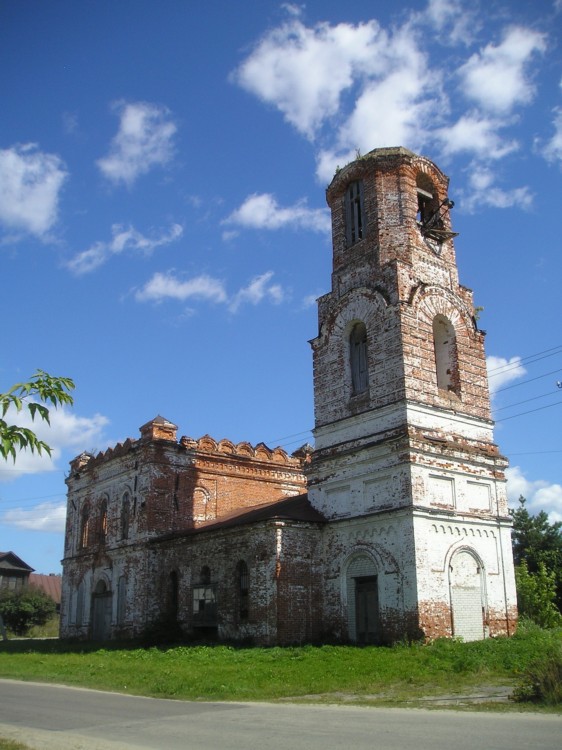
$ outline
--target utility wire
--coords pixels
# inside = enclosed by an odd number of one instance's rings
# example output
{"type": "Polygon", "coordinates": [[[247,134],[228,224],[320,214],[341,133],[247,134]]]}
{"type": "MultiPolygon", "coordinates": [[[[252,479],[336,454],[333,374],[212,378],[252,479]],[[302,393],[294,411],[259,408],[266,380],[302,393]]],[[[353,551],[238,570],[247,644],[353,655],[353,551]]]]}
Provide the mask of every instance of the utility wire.
{"type": "Polygon", "coordinates": [[[562,400],[559,401],[540,407],[524,412],[523,412],[496,420],[495,419],[496,423],[502,422],[518,417],[540,411],[562,404],[562,400]]]}
{"type": "Polygon", "coordinates": [[[488,375],[493,377],[498,374],[502,374],[507,371],[514,369],[524,364],[530,364],[555,355],[562,352],[562,346],[558,346],[522,358],[517,357],[515,362],[508,362],[504,365],[500,365],[488,371],[488,375]]]}
{"type": "Polygon", "coordinates": [[[544,378],[548,376],[562,372],[562,369],[558,369],[544,374],[524,381],[500,388],[494,391],[494,395],[509,389],[522,386],[534,381],[544,378]]]}

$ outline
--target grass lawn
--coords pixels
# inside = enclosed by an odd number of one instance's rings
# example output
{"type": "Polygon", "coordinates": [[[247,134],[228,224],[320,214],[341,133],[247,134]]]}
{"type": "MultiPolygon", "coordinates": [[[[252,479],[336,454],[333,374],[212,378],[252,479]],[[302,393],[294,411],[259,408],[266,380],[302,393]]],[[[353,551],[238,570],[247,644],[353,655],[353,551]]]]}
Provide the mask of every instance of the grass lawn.
{"type": "Polygon", "coordinates": [[[57,641],[24,640],[3,642],[0,646],[0,677],[58,683],[150,696],[194,700],[309,700],[330,702],[351,700],[368,704],[396,704],[444,694],[464,694],[476,691],[487,685],[515,685],[528,665],[546,653],[562,648],[562,629],[545,631],[535,627],[524,627],[515,636],[470,643],[442,639],[429,644],[403,644],[392,647],[312,646],[277,648],[239,648],[221,645],[199,645],[147,648],[115,646],[97,647],[92,644],[64,644],[57,641]]]}

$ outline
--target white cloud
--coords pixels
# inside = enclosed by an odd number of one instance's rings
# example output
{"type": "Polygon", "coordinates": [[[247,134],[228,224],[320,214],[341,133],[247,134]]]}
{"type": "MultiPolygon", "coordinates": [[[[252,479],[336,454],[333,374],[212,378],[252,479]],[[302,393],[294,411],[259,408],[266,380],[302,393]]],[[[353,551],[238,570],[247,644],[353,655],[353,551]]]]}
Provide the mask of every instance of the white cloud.
{"type": "Polygon", "coordinates": [[[547,144],[543,151],[543,154],[548,161],[558,161],[562,167],[562,108],[556,108],[554,111],[554,119],[553,123],[554,127],[554,134],[547,144]]]}
{"type": "Polygon", "coordinates": [[[43,421],[32,420],[27,410],[17,413],[11,409],[8,413],[8,420],[12,423],[32,429],[40,439],[45,441],[52,449],[51,457],[45,453],[41,455],[25,450],[17,452],[15,463],[11,461],[7,462],[6,471],[0,471],[0,481],[12,481],[25,474],[56,470],[56,462],[61,457],[63,450],[81,451],[102,441],[104,429],[110,422],[104,415],[96,414],[92,417],[81,417],[64,408],[55,409],[50,407],[50,425],[43,421]]]}
{"type": "Polygon", "coordinates": [[[107,242],[100,241],[95,243],[86,250],[79,253],[66,264],[68,268],[79,276],[93,271],[107,261],[112,255],[119,254],[126,250],[142,252],[148,254],[158,247],[173,242],[182,236],[183,228],[177,224],[172,224],[168,232],[162,231],[157,235],[150,237],[145,236],[131,226],[126,227],[116,224],[111,227],[112,239],[107,242]]]}
{"type": "Polygon", "coordinates": [[[42,503],[30,509],[17,508],[5,512],[0,516],[0,520],[3,525],[34,531],[63,533],[65,529],[66,515],[66,503],[42,503]]]}
{"type": "Polygon", "coordinates": [[[253,278],[248,285],[242,288],[232,296],[228,296],[223,282],[215,278],[205,275],[183,280],[177,277],[174,272],[170,271],[166,273],[156,273],[135,295],[136,300],[140,302],[154,302],[158,303],[168,299],[184,302],[189,299],[196,299],[208,301],[217,304],[227,304],[230,312],[236,312],[244,304],[256,305],[266,300],[278,305],[283,301],[285,296],[280,284],[270,283],[274,272],[269,271],[253,278]]]}
{"type": "Polygon", "coordinates": [[[522,364],[520,356],[515,356],[508,359],[491,355],[486,358],[490,392],[492,396],[508,383],[525,375],[526,371],[522,364]]]}
{"type": "Polygon", "coordinates": [[[182,301],[192,298],[205,300],[215,303],[223,303],[227,301],[227,295],[222,281],[205,275],[201,275],[192,279],[180,280],[171,272],[164,273],[156,272],[143,288],[137,291],[135,297],[140,302],[150,301],[155,302],[160,302],[166,299],[171,299],[182,301]]]}
{"type": "Polygon", "coordinates": [[[504,121],[496,120],[483,116],[478,113],[473,112],[461,116],[456,123],[437,129],[435,133],[436,140],[440,141],[444,156],[453,156],[461,152],[472,153],[487,159],[500,159],[519,148],[516,140],[505,140],[499,136],[498,131],[508,123],[504,121]]]}
{"type": "Polygon", "coordinates": [[[118,102],[113,107],[120,117],[119,129],[111,143],[109,154],[96,162],[98,166],[106,178],[115,183],[124,183],[130,187],[138,177],[150,171],[153,167],[167,164],[173,156],[173,140],[177,127],[171,119],[169,110],[165,107],[143,102],[130,103],[118,102]]]}
{"type": "Polygon", "coordinates": [[[252,53],[235,72],[232,77],[238,84],[262,100],[277,107],[291,124],[310,139],[325,119],[337,114],[342,93],[353,85],[357,77],[378,69],[381,63],[380,47],[387,44],[386,36],[375,20],[355,25],[344,23],[333,26],[322,22],[308,29],[293,12],[291,20],[267,33],[260,41],[252,53]]]}
{"type": "Polygon", "coordinates": [[[527,104],[532,100],[535,89],[527,70],[529,64],[534,54],[544,52],[546,48],[546,35],[524,27],[512,27],[505,32],[502,42],[496,46],[491,43],[478,53],[471,56],[467,62],[459,68],[459,74],[463,83],[465,95],[477,103],[486,110],[502,114],[509,113],[516,104],[527,104]]]}
{"type": "Polygon", "coordinates": [[[274,196],[267,194],[254,194],[248,197],[240,207],[231,213],[223,223],[237,225],[249,228],[275,230],[286,227],[311,230],[316,232],[329,233],[331,228],[330,215],[328,209],[309,209],[304,201],[290,207],[284,208],[279,206],[274,196]]]}
{"type": "Polygon", "coordinates": [[[508,501],[512,507],[518,507],[518,500],[521,495],[527,499],[526,507],[531,514],[535,514],[543,510],[548,513],[550,522],[562,521],[562,485],[541,480],[528,480],[518,465],[506,469],[508,501]]]}
{"type": "Polygon", "coordinates": [[[275,304],[283,302],[284,294],[280,285],[276,284],[269,284],[273,276],[273,271],[269,271],[261,275],[254,277],[247,286],[239,290],[230,303],[229,308],[231,312],[236,312],[241,305],[248,303],[253,305],[257,305],[265,299],[268,299],[275,304]]]}
{"type": "Polygon", "coordinates": [[[418,17],[421,22],[427,22],[437,32],[436,39],[444,45],[454,45],[460,43],[467,45],[472,41],[476,30],[480,28],[481,22],[478,16],[471,7],[458,0],[429,0],[427,7],[418,17]]]}
{"type": "Polygon", "coordinates": [[[43,238],[56,222],[57,218],[60,191],[68,175],[64,162],[57,156],[39,151],[37,144],[15,145],[11,149],[0,150],[0,222],[10,229],[22,230],[43,238]]]}
{"type": "Polygon", "coordinates": [[[495,208],[509,208],[516,205],[519,209],[528,209],[532,205],[533,196],[528,187],[525,186],[506,190],[494,185],[496,174],[487,167],[473,163],[470,171],[469,184],[469,193],[464,198],[462,203],[464,210],[470,212],[485,206],[491,206],[495,208]]]}

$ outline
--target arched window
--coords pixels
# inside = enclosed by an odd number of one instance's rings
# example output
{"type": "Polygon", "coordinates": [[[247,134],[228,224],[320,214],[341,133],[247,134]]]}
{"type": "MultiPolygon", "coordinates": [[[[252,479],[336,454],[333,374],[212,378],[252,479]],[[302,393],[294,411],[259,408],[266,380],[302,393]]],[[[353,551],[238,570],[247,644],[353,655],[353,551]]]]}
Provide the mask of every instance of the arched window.
{"type": "Polygon", "coordinates": [[[454,328],[449,320],[444,315],[437,315],[433,321],[433,331],[435,358],[437,385],[439,390],[450,392],[460,395],[460,386],[456,337],[454,328]]]}
{"type": "Polygon", "coordinates": [[[80,548],[83,549],[87,548],[90,542],[90,510],[88,505],[83,508],[81,519],[80,540],[80,548]]]}
{"type": "Polygon", "coordinates": [[[245,561],[239,561],[236,567],[236,587],[237,609],[238,618],[239,622],[247,622],[249,617],[249,574],[248,567],[245,561]]]}
{"type": "Polygon", "coordinates": [[[363,184],[362,181],[354,181],[348,186],[345,196],[346,224],[346,237],[347,245],[350,246],[363,238],[364,234],[363,184]]]}
{"type": "Polygon", "coordinates": [[[417,175],[416,181],[417,197],[418,201],[417,220],[421,227],[427,226],[428,223],[435,214],[439,205],[436,195],[435,187],[427,175],[422,172],[417,175]]]}
{"type": "Polygon", "coordinates": [[[349,349],[352,389],[352,394],[355,395],[365,392],[368,388],[368,367],[367,344],[367,332],[365,324],[360,322],[354,325],[351,331],[349,339],[349,349]]]}
{"type": "Polygon", "coordinates": [[[121,510],[121,539],[125,540],[129,538],[130,515],[130,496],[129,492],[125,492],[122,497],[121,510]]]}
{"type": "Polygon", "coordinates": [[[108,500],[104,499],[101,504],[100,508],[99,529],[99,541],[100,545],[105,545],[107,537],[107,516],[108,513],[107,508],[107,501],[108,500]]]}

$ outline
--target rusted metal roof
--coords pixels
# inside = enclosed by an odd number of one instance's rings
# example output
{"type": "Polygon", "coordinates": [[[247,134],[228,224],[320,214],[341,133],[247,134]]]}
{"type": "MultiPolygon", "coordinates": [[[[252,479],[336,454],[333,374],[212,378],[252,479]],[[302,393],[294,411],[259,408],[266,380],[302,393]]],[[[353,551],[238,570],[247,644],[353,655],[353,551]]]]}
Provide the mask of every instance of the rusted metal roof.
{"type": "Polygon", "coordinates": [[[150,541],[156,542],[228,528],[241,526],[273,520],[281,520],[314,523],[326,523],[326,518],[310,504],[307,493],[266,504],[241,508],[235,510],[218,518],[201,523],[197,527],[179,532],[175,532],[158,537],[150,541]]]}
{"type": "Polygon", "coordinates": [[[51,575],[31,573],[29,577],[29,585],[34,586],[44,591],[47,595],[51,597],[56,604],[60,604],[61,600],[61,575],[51,574],[51,575]]]}

